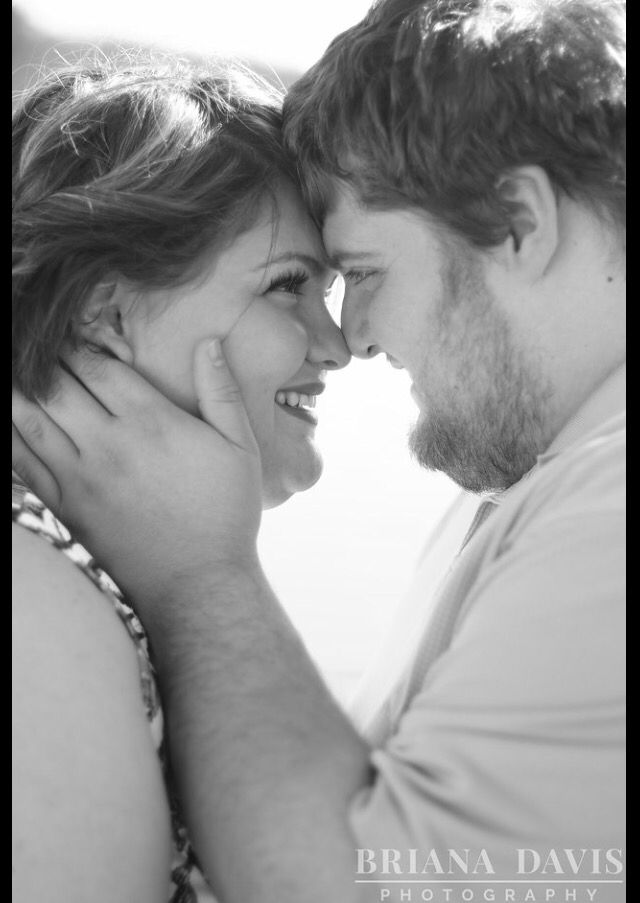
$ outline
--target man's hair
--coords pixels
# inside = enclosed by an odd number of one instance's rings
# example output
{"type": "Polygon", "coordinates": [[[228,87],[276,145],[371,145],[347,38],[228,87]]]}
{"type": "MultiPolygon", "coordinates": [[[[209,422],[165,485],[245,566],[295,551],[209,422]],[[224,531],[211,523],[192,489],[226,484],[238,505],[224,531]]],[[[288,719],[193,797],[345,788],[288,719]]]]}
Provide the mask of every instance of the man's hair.
{"type": "Polygon", "coordinates": [[[379,0],[361,22],[333,40],[321,60],[294,85],[284,104],[285,145],[296,159],[304,196],[317,224],[322,225],[341,183],[349,187],[360,202],[375,209],[419,208],[479,248],[499,244],[510,232],[510,210],[497,189],[499,177],[513,167],[529,164],[543,167],[556,191],[591,206],[597,214],[623,225],[625,214],[625,60],[624,3],[608,0],[379,0]]]}
{"type": "Polygon", "coordinates": [[[227,243],[250,224],[267,192],[272,194],[280,178],[294,178],[281,144],[281,94],[240,65],[223,62],[199,67],[168,58],[126,58],[77,64],[51,74],[26,91],[13,116],[12,143],[13,185],[13,382],[29,397],[47,392],[62,344],[73,337],[72,325],[92,288],[116,275],[139,289],[179,286],[199,274],[210,260],[211,251],[227,243]]]}

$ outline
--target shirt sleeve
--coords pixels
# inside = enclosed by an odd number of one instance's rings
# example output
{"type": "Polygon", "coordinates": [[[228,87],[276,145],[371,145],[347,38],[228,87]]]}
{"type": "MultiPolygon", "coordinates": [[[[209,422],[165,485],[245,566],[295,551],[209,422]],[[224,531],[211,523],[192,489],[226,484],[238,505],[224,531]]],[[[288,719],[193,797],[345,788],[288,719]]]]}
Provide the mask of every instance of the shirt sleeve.
{"type": "MultiPolygon", "coordinates": [[[[487,568],[472,593],[451,645],[433,665],[386,746],[372,752],[373,784],[356,795],[350,808],[350,821],[358,846],[378,853],[383,848],[401,851],[457,850],[486,851],[497,875],[514,878],[523,855],[527,869],[533,861],[517,849],[532,849],[542,853],[554,849],[623,849],[624,807],[624,523],[619,513],[609,511],[588,517],[558,516],[537,522],[487,568]]],[[[619,885],[605,887],[607,901],[621,900],[619,885]]]]}

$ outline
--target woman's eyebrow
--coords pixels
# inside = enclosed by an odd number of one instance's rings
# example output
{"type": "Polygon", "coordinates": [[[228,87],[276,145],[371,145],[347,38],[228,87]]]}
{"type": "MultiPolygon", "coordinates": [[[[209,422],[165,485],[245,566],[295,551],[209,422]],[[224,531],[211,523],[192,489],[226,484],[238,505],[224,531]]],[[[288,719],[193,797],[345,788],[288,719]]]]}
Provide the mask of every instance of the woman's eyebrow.
{"type": "Polygon", "coordinates": [[[271,257],[256,267],[253,272],[265,269],[269,266],[276,264],[298,261],[306,265],[314,276],[320,275],[327,270],[332,268],[326,258],[321,259],[304,253],[294,252],[284,252],[276,257],[271,257]]]}

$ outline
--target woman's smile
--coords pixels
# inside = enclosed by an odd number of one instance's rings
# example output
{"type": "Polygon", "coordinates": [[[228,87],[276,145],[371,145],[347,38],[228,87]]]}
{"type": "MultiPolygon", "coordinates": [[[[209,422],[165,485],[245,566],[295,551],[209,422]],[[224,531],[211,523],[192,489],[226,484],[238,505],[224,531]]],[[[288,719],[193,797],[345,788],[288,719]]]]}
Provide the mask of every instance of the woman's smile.
{"type": "Polygon", "coordinates": [[[315,410],[318,396],[326,388],[322,381],[308,384],[299,385],[281,390],[276,393],[276,404],[286,413],[303,420],[315,426],[318,422],[318,417],[315,410]]]}
{"type": "Polygon", "coordinates": [[[283,182],[276,193],[275,204],[264,202],[255,224],[216,254],[205,276],[191,286],[163,291],[160,299],[154,291],[124,314],[123,328],[133,351],[133,366],[175,402],[193,413],[198,413],[191,363],[195,346],[206,336],[224,335],[224,353],[241,392],[261,454],[265,508],[279,504],[295,492],[309,488],[321,477],[322,461],[313,439],[318,419],[315,402],[325,388],[325,372],[345,367],[351,357],[343,337],[327,308],[327,295],[336,273],[328,264],[320,237],[294,189],[283,182]]]}

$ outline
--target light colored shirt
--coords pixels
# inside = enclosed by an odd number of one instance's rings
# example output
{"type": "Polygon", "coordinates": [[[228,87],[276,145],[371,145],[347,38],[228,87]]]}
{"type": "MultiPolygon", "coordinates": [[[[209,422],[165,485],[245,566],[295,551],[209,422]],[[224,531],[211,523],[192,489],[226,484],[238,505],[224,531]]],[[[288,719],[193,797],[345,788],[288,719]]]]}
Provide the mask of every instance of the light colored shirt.
{"type": "Polygon", "coordinates": [[[362,677],[348,707],[349,714],[358,728],[372,740],[374,736],[373,719],[380,720],[383,704],[393,686],[400,680],[408,662],[412,661],[421,638],[427,630],[433,611],[436,591],[445,578],[458,552],[474,518],[479,504],[478,495],[461,491],[434,527],[418,558],[412,581],[400,601],[395,615],[378,653],[372,663],[362,677]]]}
{"type": "MultiPolygon", "coordinates": [[[[466,540],[428,607],[429,612],[409,664],[375,717],[361,708],[357,722],[375,748],[370,758],[375,781],[353,799],[349,818],[359,847],[374,851],[359,878],[401,880],[413,867],[419,872],[413,879],[467,880],[456,859],[449,872],[448,850],[455,850],[473,866],[484,848],[496,875],[481,870],[468,878],[532,881],[589,880],[589,885],[574,885],[587,901],[586,888],[597,889],[596,903],[624,900],[618,864],[624,845],[624,659],[625,545],[625,368],[612,373],[566,425],[533,469],[507,492],[484,500],[480,526],[466,540]],[[382,872],[384,848],[398,851],[400,858],[385,876],[382,872]],[[585,851],[576,876],[565,850],[585,851]],[[440,875],[426,858],[433,849],[446,873],[440,875]],[[551,849],[559,852],[558,865],[547,857],[551,849]]],[[[421,885],[381,884],[391,895],[372,899],[410,899],[401,891],[421,885]]],[[[419,568],[412,594],[419,593],[425,574],[419,568]]],[[[534,886],[544,900],[545,884],[534,886]]],[[[424,884],[425,889],[442,890],[442,885],[424,884]]]]}

